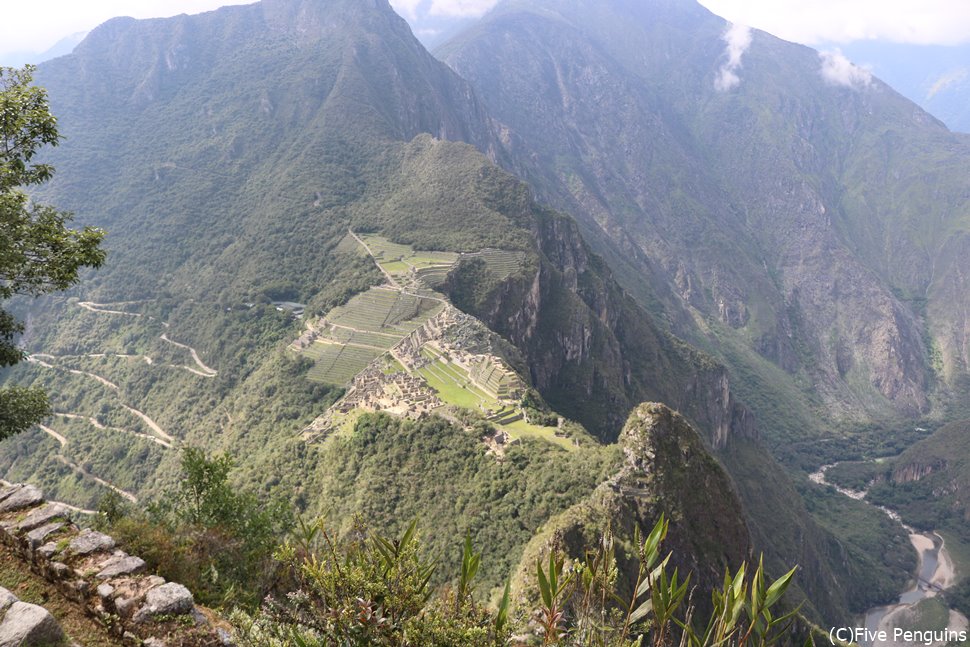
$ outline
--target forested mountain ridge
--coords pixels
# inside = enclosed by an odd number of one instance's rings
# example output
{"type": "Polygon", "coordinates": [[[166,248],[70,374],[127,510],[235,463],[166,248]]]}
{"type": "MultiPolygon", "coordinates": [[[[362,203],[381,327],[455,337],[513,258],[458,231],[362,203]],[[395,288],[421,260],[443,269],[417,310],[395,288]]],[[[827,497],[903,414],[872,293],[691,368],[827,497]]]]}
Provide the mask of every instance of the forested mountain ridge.
{"type": "MultiPolygon", "coordinates": [[[[75,53],[38,69],[67,140],[49,156],[58,171],[44,198],[78,212],[78,222],[108,229],[109,263],[67,297],[20,306],[31,324],[24,341],[36,361],[8,376],[45,385],[55,396],[56,418],[43,429],[0,446],[0,467],[10,479],[40,481],[53,496],[92,508],[108,486],[143,502],[172,487],[182,444],[231,451],[240,459],[237,479],[289,497],[301,512],[326,513],[341,532],[350,531],[355,514],[392,534],[419,515],[438,531],[431,548],[447,554],[446,539],[469,532],[486,551],[484,580],[497,587],[516,567],[539,528],[564,511],[587,505],[618,472],[617,436],[640,401],[656,400],[680,410],[704,440],[676,425],[706,482],[733,489],[718,501],[732,539],[729,559],[763,550],[772,573],[800,563],[805,573],[797,581],[817,618],[842,618],[894,593],[906,570],[856,536],[844,540],[814,519],[791,478],[762,446],[759,435],[793,442],[819,429],[823,405],[872,396],[874,384],[831,374],[828,354],[815,359],[808,323],[766,250],[788,259],[771,233],[769,210],[743,184],[742,169],[714,170],[733,144],[676,111],[698,102],[711,79],[698,72],[685,88],[663,75],[665,58],[691,59],[684,34],[695,34],[702,61],[721,63],[723,23],[695,5],[673,2],[572,5],[593,12],[583,28],[550,11],[503,14],[501,9],[458,41],[473,44],[506,17],[536,48],[546,41],[548,19],[562,31],[543,55],[503,37],[495,88],[468,71],[470,83],[425,52],[384,0],[270,0],[205,14],[153,21],[113,20],[94,31],[75,53]],[[313,379],[332,375],[348,347],[368,358],[386,349],[389,325],[424,323],[398,315],[391,292],[425,301],[447,300],[504,340],[509,352],[497,352],[537,394],[547,435],[508,446],[503,461],[486,452],[482,427],[500,428],[520,411],[443,411],[447,418],[360,417],[306,442],[301,433],[347,402],[357,384],[313,379]],[[292,348],[309,332],[320,333],[311,343],[340,351],[328,369],[292,348]],[[583,40],[604,20],[617,28],[615,44],[583,40]],[[387,314],[372,328],[332,316],[387,314]],[[419,286],[419,270],[442,271],[451,262],[441,283],[419,286]],[[626,29],[657,17],[650,39],[626,29]],[[561,74],[572,54],[593,62],[561,74]],[[536,109],[515,104],[534,90],[536,109]],[[514,260],[497,273],[488,259],[514,260]],[[531,185],[493,165],[497,160],[531,185]],[[568,214],[544,207],[534,193],[568,214]],[[303,321],[288,313],[302,305],[303,321]]],[[[793,188],[768,195],[786,208],[812,195],[813,182],[789,184],[772,174],[789,162],[785,139],[753,174],[793,188]]],[[[904,306],[886,334],[919,363],[928,351],[911,312],[904,306]]],[[[751,97],[741,109],[719,94],[706,105],[716,124],[731,123],[733,109],[768,130],[773,113],[751,97]]],[[[925,380],[906,367],[887,384],[905,412],[925,408],[925,380]]],[[[683,539],[685,563],[722,567],[725,552],[708,535],[683,539]]],[[[408,358],[441,381],[464,379],[441,345],[408,358]]],[[[894,312],[901,299],[853,264],[865,287],[858,295],[894,312]]],[[[674,471],[652,498],[687,501],[686,482],[674,471]]],[[[401,373],[395,360],[366,366],[376,382],[401,373]]],[[[630,512],[630,502],[611,498],[595,519],[630,512]]],[[[835,243],[821,233],[810,259],[819,262],[835,243]]],[[[692,499],[687,527],[705,528],[692,499]]],[[[851,329],[863,340],[849,353],[867,353],[868,332],[851,329]]],[[[894,410],[880,395],[866,413],[894,410]]],[[[805,231],[818,224],[808,201],[805,231]]],[[[466,343],[474,324],[447,342],[466,343]]],[[[744,159],[761,159],[757,141],[744,159]]],[[[485,65],[491,43],[476,51],[485,65]]]]}
{"type": "MultiPolygon", "coordinates": [[[[386,2],[272,0],[259,4],[158,21],[112,20],[90,34],[73,55],[43,64],[36,77],[48,88],[65,140],[48,158],[58,171],[44,197],[109,230],[107,266],[65,297],[18,305],[29,324],[24,342],[34,361],[3,377],[43,385],[52,393],[56,415],[43,428],[0,445],[0,467],[9,479],[41,483],[51,495],[90,509],[107,490],[142,505],[174,486],[180,446],[196,445],[237,455],[240,482],[250,480],[289,499],[301,512],[324,513],[344,533],[358,514],[391,533],[419,515],[442,532],[430,546],[444,554],[449,538],[470,532],[486,549],[485,582],[497,587],[516,566],[526,544],[544,522],[589,495],[617,466],[617,450],[580,431],[578,448],[526,437],[497,460],[476,433],[489,421],[459,413],[414,422],[370,416],[317,442],[307,443],[300,433],[344,397],[346,385],[312,380],[315,364],[289,350],[309,320],[321,318],[391,279],[392,265],[350,250],[353,235],[461,258],[439,289],[510,342],[526,361],[521,377],[552,407],[545,415],[577,420],[599,439],[615,440],[629,412],[644,399],[662,399],[683,410],[712,448],[728,449],[734,438],[776,478],[784,478],[757,444],[754,421],[733,395],[723,367],[667,333],[617,285],[607,265],[589,250],[572,220],[535,203],[527,187],[459,139],[471,141],[496,157],[503,155],[489,118],[467,83],[423,50],[386,2]],[[509,275],[497,275],[479,261],[484,250],[522,256],[509,275]],[[280,303],[305,305],[305,321],[296,320],[280,303]]],[[[782,548],[772,548],[773,566],[793,560],[782,548]]],[[[812,551],[811,558],[827,573],[826,556],[812,551]]],[[[822,533],[797,509],[812,532],[822,533]]]]}
{"type": "Polygon", "coordinates": [[[762,418],[766,434],[774,443],[823,430],[811,410],[851,422],[929,413],[932,398],[962,397],[957,387],[967,361],[961,342],[964,318],[957,296],[968,207],[964,188],[968,143],[874,77],[842,59],[731,26],[694,2],[540,2],[504,2],[475,26],[440,48],[438,55],[477,87],[493,116],[507,128],[512,167],[549,202],[574,214],[608,259],[621,255],[638,268],[617,275],[634,294],[643,276],[663,285],[646,288],[642,297],[682,335],[720,356],[748,379],[738,381],[762,418]],[[785,400],[788,412],[773,411],[771,402],[785,400]]]}

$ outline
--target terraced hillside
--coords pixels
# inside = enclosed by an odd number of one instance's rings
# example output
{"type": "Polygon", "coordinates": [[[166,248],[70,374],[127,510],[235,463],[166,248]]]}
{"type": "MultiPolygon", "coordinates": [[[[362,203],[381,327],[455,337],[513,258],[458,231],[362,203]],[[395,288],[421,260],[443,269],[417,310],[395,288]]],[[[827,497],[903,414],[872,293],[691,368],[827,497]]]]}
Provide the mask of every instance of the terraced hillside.
{"type": "Polygon", "coordinates": [[[415,250],[411,245],[396,243],[376,234],[359,235],[351,231],[341,244],[345,253],[369,256],[387,279],[386,284],[371,288],[307,324],[307,330],[290,348],[315,362],[307,379],[338,386],[352,383],[348,394],[304,434],[309,440],[349,430],[362,411],[386,411],[412,418],[433,411],[445,414],[449,408],[467,411],[502,428],[499,445],[526,436],[540,438],[570,449],[575,444],[557,429],[528,422],[519,402],[528,386],[502,358],[493,355],[480,338],[490,335],[480,322],[455,310],[444,295],[430,289],[429,277],[442,284],[453,266],[462,258],[481,259],[493,274],[506,279],[521,267],[525,253],[490,249],[472,253],[415,250]],[[458,331],[441,334],[443,328],[457,327],[458,331]],[[481,327],[476,336],[467,327],[481,327]]]}
{"type": "Polygon", "coordinates": [[[375,287],[327,313],[322,320],[312,323],[309,331],[295,343],[295,349],[316,363],[307,378],[327,384],[342,385],[350,381],[371,362],[418,328],[441,308],[443,303],[440,299],[424,297],[385,287],[375,287]]]}

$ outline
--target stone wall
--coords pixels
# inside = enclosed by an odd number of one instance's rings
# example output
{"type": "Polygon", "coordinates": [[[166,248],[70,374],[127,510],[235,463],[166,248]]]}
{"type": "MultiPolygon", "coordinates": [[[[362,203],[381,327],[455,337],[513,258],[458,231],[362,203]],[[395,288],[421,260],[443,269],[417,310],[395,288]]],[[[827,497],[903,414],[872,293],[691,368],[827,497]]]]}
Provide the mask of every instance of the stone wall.
{"type": "Polygon", "coordinates": [[[194,603],[192,593],[184,586],[147,573],[145,561],[118,549],[112,537],[90,529],[82,529],[70,520],[68,507],[61,503],[45,501],[42,492],[32,485],[10,484],[0,488],[0,541],[26,562],[31,570],[48,580],[59,593],[83,607],[86,612],[101,621],[125,645],[176,646],[214,646],[232,644],[225,630],[216,629],[194,603]]]}

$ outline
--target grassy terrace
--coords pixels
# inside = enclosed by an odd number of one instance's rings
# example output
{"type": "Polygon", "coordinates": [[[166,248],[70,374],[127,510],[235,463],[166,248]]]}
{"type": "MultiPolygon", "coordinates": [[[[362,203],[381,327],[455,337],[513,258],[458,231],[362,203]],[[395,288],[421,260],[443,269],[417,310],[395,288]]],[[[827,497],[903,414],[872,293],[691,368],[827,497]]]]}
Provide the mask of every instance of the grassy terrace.
{"type": "Polygon", "coordinates": [[[491,272],[501,279],[504,279],[510,276],[520,268],[527,254],[523,252],[489,249],[478,252],[463,254],[460,256],[465,259],[481,258],[485,263],[490,272],[491,272]]]}
{"type": "Polygon", "coordinates": [[[383,352],[376,349],[322,342],[317,342],[303,352],[309,357],[315,360],[315,365],[307,374],[308,378],[315,381],[339,385],[345,384],[383,352]]]}
{"type": "Polygon", "coordinates": [[[391,242],[381,236],[365,235],[361,237],[372,252],[377,263],[397,280],[407,280],[413,271],[425,286],[439,285],[458,258],[458,254],[450,252],[430,251],[416,251],[412,247],[391,242]]]}
{"type": "Polygon", "coordinates": [[[358,295],[344,305],[333,309],[324,317],[330,325],[320,332],[322,338],[301,352],[315,361],[315,365],[308,374],[309,379],[330,384],[341,385],[346,384],[372,361],[422,325],[442,308],[439,300],[406,294],[396,290],[383,288],[372,288],[366,292],[358,295]]]}
{"type": "MultiPolygon", "coordinates": [[[[504,405],[474,385],[468,373],[456,365],[447,362],[432,349],[425,347],[422,351],[426,358],[434,362],[417,371],[438,394],[439,398],[448,404],[478,411],[489,409],[493,411],[505,410],[510,414],[515,413],[510,409],[505,409],[504,405]]],[[[513,438],[528,437],[542,439],[570,450],[575,448],[570,440],[556,436],[553,428],[533,425],[523,420],[499,425],[513,438]]]]}

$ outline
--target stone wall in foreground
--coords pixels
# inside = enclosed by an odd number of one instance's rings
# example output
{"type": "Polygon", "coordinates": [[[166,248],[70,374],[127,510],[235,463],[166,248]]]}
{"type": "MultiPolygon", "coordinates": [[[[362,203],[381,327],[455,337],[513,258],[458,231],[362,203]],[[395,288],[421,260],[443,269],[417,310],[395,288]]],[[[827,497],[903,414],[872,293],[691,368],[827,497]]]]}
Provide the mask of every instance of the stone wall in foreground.
{"type": "Polygon", "coordinates": [[[100,620],[124,645],[166,646],[214,646],[231,644],[227,633],[213,627],[194,602],[192,594],[186,587],[147,573],[145,561],[118,549],[112,537],[90,529],[82,529],[70,520],[68,507],[61,503],[45,501],[42,491],[32,485],[13,484],[0,487],[0,541],[26,562],[31,570],[45,578],[64,596],[83,607],[87,613],[100,620]]]}

